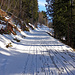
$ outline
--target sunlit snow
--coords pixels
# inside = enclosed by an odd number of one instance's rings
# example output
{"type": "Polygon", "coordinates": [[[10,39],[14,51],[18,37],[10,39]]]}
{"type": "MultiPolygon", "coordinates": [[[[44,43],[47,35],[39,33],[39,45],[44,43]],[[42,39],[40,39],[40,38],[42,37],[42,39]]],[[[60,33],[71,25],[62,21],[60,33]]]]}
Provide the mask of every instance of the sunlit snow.
{"type": "Polygon", "coordinates": [[[48,27],[47,27],[43,25],[42,26],[41,28],[39,24],[38,27],[38,28],[34,30],[30,30],[30,32],[22,31],[20,32],[22,33],[17,32],[17,35],[10,34],[10,35],[3,34],[2,36],[0,33],[0,75],[74,75],[75,73],[75,53],[72,48],[62,43],[58,40],[55,39],[51,36],[46,33],[51,31],[50,30],[48,27]],[[7,43],[8,44],[11,43],[12,47],[10,47],[6,48],[7,43]],[[15,41],[14,38],[16,38],[20,40],[20,42],[15,41]],[[24,37],[21,36],[26,36],[24,37]]]}

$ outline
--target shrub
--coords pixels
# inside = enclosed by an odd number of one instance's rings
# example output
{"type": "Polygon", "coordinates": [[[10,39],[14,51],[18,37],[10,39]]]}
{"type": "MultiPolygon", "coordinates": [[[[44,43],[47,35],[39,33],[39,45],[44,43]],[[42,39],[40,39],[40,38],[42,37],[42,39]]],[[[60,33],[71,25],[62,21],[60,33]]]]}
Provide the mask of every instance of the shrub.
{"type": "Polygon", "coordinates": [[[6,48],[11,47],[12,47],[11,43],[10,42],[7,46],[6,44],[6,48]]]}
{"type": "Polygon", "coordinates": [[[3,26],[0,30],[0,34],[3,34],[4,32],[3,26]]]}
{"type": "Polygon", "coordinates": [[[24,30],[29,31],[29,28],[27,27],[24,28],[26,29],[24,30]]]}

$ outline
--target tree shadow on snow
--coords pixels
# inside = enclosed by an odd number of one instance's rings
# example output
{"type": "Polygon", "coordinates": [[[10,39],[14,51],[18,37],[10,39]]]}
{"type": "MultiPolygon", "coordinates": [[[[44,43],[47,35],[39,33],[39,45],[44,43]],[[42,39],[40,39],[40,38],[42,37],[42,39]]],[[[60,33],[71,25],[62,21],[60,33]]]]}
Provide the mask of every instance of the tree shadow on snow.
{"type": "MultiPolygon", "coordinates": [[[[45,52],[42,48],[42,50],[38,49],[35,50],[35,49],[31,50],[30,49],[29,53],[25,53],[24,51],[24,54],[21,50],[21,52],[17,51],[8,51],[2,50],[5,52],[10,53],[10,55],[7,55],[0,53],[0,75],[24,75],[33,74],[31,75],[36,74],[41,74],[39,75],[44,74],[42,75],[47,74],[45,75],[50,74],[51,74],[55,75],[61,73],[67,74],[68,73],[63,71],[67,70],[69,74],[71,74],[75,72],[75,53],[71,52],[67,50],[64,51],[64,49],[62,52],[57,50],[53,50],[47,49],[45,52]],[[72,66],[72,70],[71,68],[72,66]]],[[[1,52],[1,47],[0,50],[1,52]]]]}

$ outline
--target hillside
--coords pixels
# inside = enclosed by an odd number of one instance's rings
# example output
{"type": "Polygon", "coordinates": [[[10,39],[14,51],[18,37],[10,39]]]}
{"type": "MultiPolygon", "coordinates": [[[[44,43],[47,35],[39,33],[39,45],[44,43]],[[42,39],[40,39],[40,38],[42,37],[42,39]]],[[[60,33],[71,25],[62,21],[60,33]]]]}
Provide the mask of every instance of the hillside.
{"type": "Polygon", "coordinates": [[[17,17],[11,14],[11,16],[7,13],[1,9],[0,12],[0,75],[74,75],[75,71],[75,54],[74,50],[70,47],[62,43],[58,40],[52,37],[53,35],[54,37],[54,30],[52,28],[48,28],[48,27],[42,24],[41,26],[38,22],[37,29],[33,24],[29,23],[27,24],[23,21],[17,17]]]}
{"type": "Polygon", "coordinates": [[[75,75],[75,0],[0,0],[0,75],[75,75]],[[40,7],[41,5],[41,9],[44,11],[40,11],[40,7]],[[43,9],[43,7],[46,7],[46,10],[43,9]],[[52,28],[49,28],[50,27],[52,28]]]}
{"type": "Polygon", "coordinates": [[[38,26],[39,27],[34,30],[30,29],[30,32],[26,31],[21,31],[21,33],[17,31],[16,33],[18,34],[14,35],[11,32],[10,36],[9,34],[5,34],[1,35],[0,33],[0,75],[74,75],[75,71],[75,51],[74,53],[73,49],[57,40],[47,34],[50,30],[49,28],[43,25],[42,26],[38,25],[38,26]]]}
{"type": "MultiPolygon", "coordinates": [[[[14,14],[10,13],[11,14],[11,16],[9,15],[9,13],[6,13],[5,11],[2,10],[2,9],[0,9],[0,23],[1,25],[0,25],[0,29],[3,29],[3,33],[0,34],[3,34],[4,33],[4,34],[10,34],[10,33],[13,33],[14,35],[16,35],[16,31],[22,32],[21,31],[26,30],[26,31],[29,31],[28,27],[26,25],[25,22],[20,19],[17,17],[14,14]]],[[[2,31],[1,32],[2,32],[2,31]]]]}

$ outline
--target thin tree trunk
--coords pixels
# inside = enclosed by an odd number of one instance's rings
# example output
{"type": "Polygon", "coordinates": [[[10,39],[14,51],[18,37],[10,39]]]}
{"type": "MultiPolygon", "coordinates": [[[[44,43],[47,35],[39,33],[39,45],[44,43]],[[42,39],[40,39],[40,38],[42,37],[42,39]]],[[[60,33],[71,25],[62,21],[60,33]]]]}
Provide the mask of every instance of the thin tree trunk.
{"type": "Polygon", "coordinates": [[[70,30],[70,45],[73,46],[72,43],[72,33],[73,29],[72,22],[72,5],[73,1],[71,0],[71,19],[70,30]]]}
{"type": "Polygon", "coordinates": [[[1,0],[1,8],[2,10],[4,0],[1,0]]]}
{"type": "Polygon", "coordinates": [[[21,18],[22,6],[22,0],[19,0],[19,18],[21,18]]]}

